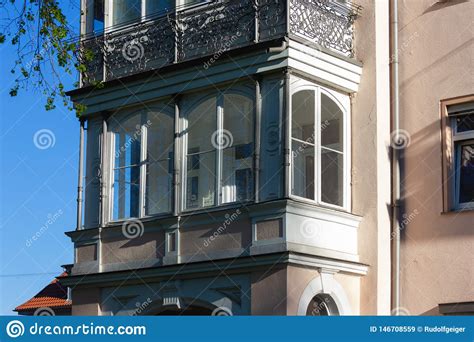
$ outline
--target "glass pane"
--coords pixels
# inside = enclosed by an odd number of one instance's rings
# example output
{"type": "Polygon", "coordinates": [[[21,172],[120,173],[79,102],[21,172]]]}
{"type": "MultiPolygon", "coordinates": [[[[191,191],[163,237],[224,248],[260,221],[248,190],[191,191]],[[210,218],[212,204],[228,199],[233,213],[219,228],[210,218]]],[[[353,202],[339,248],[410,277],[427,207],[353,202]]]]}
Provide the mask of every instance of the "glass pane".
{"type": "Polygon", "coordinates": [[[113,219],[116,220],[131,217],[139,217],[139,193],[140,173],[141,151],[141,127],[140,125],[141,115],[133,115],[124,119],[119,116],[111,118],[111,132],[114,132],[115,143],[114,158],[114,170],[113,174],[114,178],[113,189],[113,219]]]}
{"type": "Polygon", "coordinates": [[[117,220],[130,217],[139,217],[139,180],[140,170],[138,166],[134,167],[119,169],[114,171],[114,177],[113,192],[114,196],[113,211],[113,219],[117,220]]]}
{"type": "Polygon", "coordinates": [[[119,133],[115,133],[115,162],[114,169],[119,168],[127,166],[136,165],[140,163],[140,153],[141,145],[140,136],[136,136],[132,133],[124,132],[119,133]]]}
{"type": "Polygon", "coordinates": [[[161,14],[165,12],[167,12],[174,8],[174,1],[172,0],[147,0],[146,3],[146,15],[156,15],[161,14]]]}
{"type": "Polygon", "coordinates": [[[212,142],[213,133],[217,130],[216,113],[216,102],[215,98],[211,98],[198,105],[188,116],[188,153],[192,153],[191,150],[196,150],[203,152],[215,149],[212,142]]]}
{"type": "Polygon", "coordinates": [[[215,205],[215,187],[216,177],[215,173],[216,151],[194,155],[189,155],[187,158],[187,165],[188,163],[186,182],[186,209],[193,209],[207,207],[215,205]]]}
{"type": "Polygon", "coordinates": [[[315,200],[314,193],[315,189],[314,178],[315,169],[314,160],[314,146],[296,141],[292,141],[292,194],[298,196],[315,200]]]}
{"type": "Polygon", "coordinates": [[[471,144],[461,146],[460,184],[459,199],[459,203],[468,203],[474,201],[474,143],[469,143],[471,144]]]}
{"type": "Polygon", "coordinates": [[[131,22],[140,18],[141,18],[141,0],[113,0],[113,25],[117,25],[126,23],[131,22]]]}
{"type": "Polygon", "coordinates": [[[223,151],[222,179],[222,203],[228,203],[238,201],[245,201],[253,198],[253,144],[244,144],[229,148],[228,148],[223,151]]]}
{"type": "Polygon", "coordinates": [[[165,160],[169,157],[169,154],[173,151],[174,137],[174,119],[172,116],[157,112],[150,112],[148,115],[148,120],[146,125],[147,129],[147,161],[150,162],[165,160]]]}
{"type": "Polygon", "coordinates": [[[326,203],[341,206],[343,206],[343,154],[327,150],[323,148],[321,150],[321,200],[326,203]]]}
{"type": "Polygon", "coordinates": [[[231,134],[229,142],[229,146],[223,146],[228,147],[231,145],[236,145],[247,144],[253,141],[253,134],[254,110],[253,101],[246,97],[240,95],[228,94],[224,96],[224,123],[223,128],[231,134]]]}
{"type": "Polygon", "coordinates": [[[94,1],[94,5],[93,26],[93,31],[96,32],[103,31],[104,27],[104,0],[92,0],[94,1]]]}
{"type": "Polygon", "coordinates": [[[474,115],[464,115],[462,116],[457,116],[456,119],[456,131],[459,132],[463,132],[470,131],[474,130],[474,115]]]}
{"type": "Polygon", "coordinates": [[[301,140],[311,143],[314,143],[315,139],[314,131],[315,113],[315,94],[313,90],[304,90],[294,94],[292,97],[292,137],[301,140]]]}
{"type": "Polygon", "coordinates": [[[252,100],[244,96],[232,94],[228,94],[224,96],[224,129],[221,148],[224,148],[223,154],[222,177],[222,203],[226,203],[250,200],[253,196],[253,136],[254,108],[252,100]]]}
{"type": "Polygon", "coordinates": [[[145,215],[153,215],[163,213],[171,212],[171,199],[173,198],[172,187],[173,154],[170,152],[168,159],[160,162],[151,163],[147,165],[145,199],[145,215]]]}
{"type": "Polygon", "coordinates": [[[325,94],[321,94],[321,138],[322,146],[330,148],[339,151],[343,152],[343,114],[339,106],[331,99],[325,94]]]}

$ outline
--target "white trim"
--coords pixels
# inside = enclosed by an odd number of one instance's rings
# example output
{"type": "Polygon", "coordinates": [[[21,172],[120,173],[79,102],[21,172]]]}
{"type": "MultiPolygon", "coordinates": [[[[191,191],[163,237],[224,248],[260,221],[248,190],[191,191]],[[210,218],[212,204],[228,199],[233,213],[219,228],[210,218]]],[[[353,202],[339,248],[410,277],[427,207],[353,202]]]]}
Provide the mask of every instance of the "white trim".
{"type": "Polygon", "coordinates": [[[352,62],[333,56],[290,39],[288,51],[288,67],[299,70],[313,77],[326,84],[329,84],[343,91],[352,92],[357,92],[361,78],[362,71],[362,67],[352,62]]]}
{"type": "Polygon", "coordinates": [[[305,316],[309,305],[312,299],[318,294],[328,294],[333,298],[337,306],[340,315],[353,315],[352,310],[348,298],[344,289],[333,277],[333,272],[328,272],[325,270],[321,270],[320,275],[309,282],[300,298],[297,313],[298,316],[305,316]]]}

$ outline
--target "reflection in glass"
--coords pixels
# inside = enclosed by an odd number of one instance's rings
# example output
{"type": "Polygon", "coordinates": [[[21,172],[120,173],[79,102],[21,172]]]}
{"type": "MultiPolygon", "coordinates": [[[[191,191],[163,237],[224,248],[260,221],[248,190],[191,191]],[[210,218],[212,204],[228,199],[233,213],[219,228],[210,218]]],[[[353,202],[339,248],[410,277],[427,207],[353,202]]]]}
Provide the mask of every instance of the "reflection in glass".
{"type": "Polygon", "coordinates": [[[223,120],[224,134],[230,135],[229,146],[223,146],[222,180],[221,178],[222,190],[222,203],[229,203],[237,201],[245,201],[253,198],[253,111],[253,101],[248,98],[241,95],[233,94],[224,94],[224,111],[223,120]]]}
{"type": "Polygon", "coordinates": [[[113,189],[114,198],[113,205],[113,219],[116,220],[131,217],[139,217],[139,194],[140,172],[140,160],[141,140],[140,131],[136,129],[134,124],[138,122],[138,117],[134,117],[124,122],[119,131],[114,134],[115,138],[114,178],[113,189]]]}
{"type": "Polygon", "coordinates": [[[462,144],[460,154],[461,152],[460,160],[459,185],[459,203],[469,203],[474,201],[474,142],[469,144],[463,145],[462,144]]]}
{"type": "Polygon", "coordinates": [[[315,142],[314,126],[315,120],[315,92],[312,90],[304,90],[294,94],[292,98],[292,137],[296,139],[308,142],[314,144],[315,142]]]}
{"type": "Polygon", "coordinates": [[[322,148],[321,153],[321,200],[326,203],[339,206],[343,206],[343,155],[340,153],[322,148]]]}
{"type": "Polygon", "coordinates": [[[314,156],[315,150],[313,145],[299,142],[300,141],[292,141],[292,194],[298,196],[314,200],[315,188],[314,177],[315,173],[314,156]]]}
{"type": "Polygon", "coordinates": [[[113,25],[118,25],[135,21],[141,17],[141,0],[114,0],[113,5],[113,25]]]}

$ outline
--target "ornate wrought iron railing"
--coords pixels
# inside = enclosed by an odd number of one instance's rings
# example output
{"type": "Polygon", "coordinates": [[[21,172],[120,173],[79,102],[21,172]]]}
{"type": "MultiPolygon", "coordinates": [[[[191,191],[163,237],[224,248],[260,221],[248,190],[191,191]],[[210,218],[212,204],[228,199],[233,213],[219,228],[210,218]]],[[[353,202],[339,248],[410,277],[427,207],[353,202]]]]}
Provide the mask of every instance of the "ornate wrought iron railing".
{"type": "Polygon", "coordinates": [[[288,36],[352,57],[353,53],[353,22],[359,9],[354,6],[341,5],[331,0],[226,0],[208,3],[197,7],[180,9],[172,13],[165,14],[123,27],[114,28],[93,37],[85,37],[81,44],[80,62],[86,67],[82,77],[82,87],[98,81],[106,81],[141,72],[160,68],[172,64],[204,57],[208,57],[210,62],[204,63],[205,67],[226,51],[288,36]]]}

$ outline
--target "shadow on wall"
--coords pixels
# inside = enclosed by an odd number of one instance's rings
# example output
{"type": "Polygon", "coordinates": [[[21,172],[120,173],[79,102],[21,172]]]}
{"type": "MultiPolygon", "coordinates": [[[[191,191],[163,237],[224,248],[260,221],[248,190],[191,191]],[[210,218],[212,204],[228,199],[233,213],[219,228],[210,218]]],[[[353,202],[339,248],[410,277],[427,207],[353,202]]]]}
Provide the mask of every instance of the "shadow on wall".
{"type": "Polygon", "coordinates": [[[439,10],[445,8],[463,3],[469,2],[471,0],[442,0],[438,1],[432,5],[423,12],[423,14],[427,14],[427,13],[439,10]]]}
{"type": "MultiPolygon", "coordinates": [[[[445,217],[447,227],[452,221],[452,217],[442,215],[443,209],[443,176],[441,128],[441,120],[436,120],[410,136],[410,143],[406,149],[402,150],[400,164],[402,176],[401,189],[401,199],[400,208],[402,219],[401,240],[405,239],[410,230],[414,230],[420,224],[429,224],[426,219],[432,220],[438,222],[437,226],[442,227],[442,222],[445,217]]],[[[452,237],[454,231],[446,229],[437,229],[436,234],[440,236],[452,237]]],[[[457,229],[456,234],[464,234],[470,237],[473,232],[469,229],[457,229]]],[[[432,239],[431,235],[425,238],[432,239]]]]}

